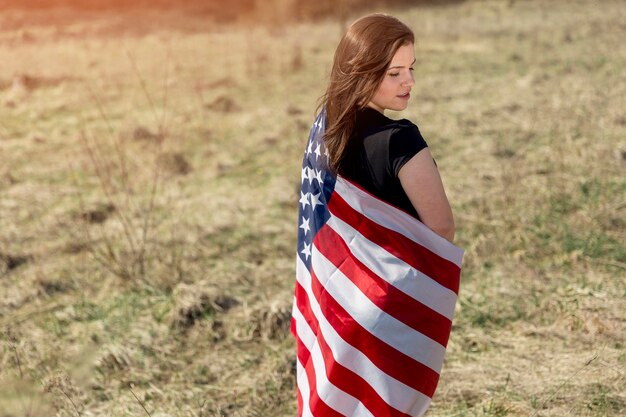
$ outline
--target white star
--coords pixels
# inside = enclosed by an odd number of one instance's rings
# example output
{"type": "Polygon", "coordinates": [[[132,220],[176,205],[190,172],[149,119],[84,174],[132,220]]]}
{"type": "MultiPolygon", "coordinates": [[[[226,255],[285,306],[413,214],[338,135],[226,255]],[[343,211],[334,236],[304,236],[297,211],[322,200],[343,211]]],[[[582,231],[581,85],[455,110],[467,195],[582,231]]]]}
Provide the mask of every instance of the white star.
{"type": "Polygon", "coordinates": [[[319,118],[315,120],[314,125],[316,129],[317,130],[318,130],[321,124],[319,118]]]}
{"type": "Polygon", "coordinates": [[[302,209],[305,209],[306,205],[310,204],[308,199],[310,194],[311,193],[304,194],[301,190],[301,196],[299,202],[301,205],[302,203],[302,209]]]}
{"type": "Polygon", "coordinates": [[[306,243],[304,243],[304,248],[301,252],[304,256],[305,254],[306,261],[311,255],[311,245],[306,243]]]}
{"type": "Polygon", "coordinates": [[[312,149],[313,143],[313,141],[310,141],[309,143],[306,151],[306,155],[308,155],[312,153],[313,153],[313,147],[312,149]]]}
{"type": "Polygon", "coordinates": [[[320,197],[321,193],[315,194],[314,196],[311,192],[311,196],[310,198],[311,202],[312,210],[315,210],[317,204],[318,205],[322,205],[324,204],[319,201],[320,199],[320,197]]]}
{"type": "Polygon", "coordinates": [[[308,180],[310,182],[309,170],[308,166],[305,166],[302,170],[302,174],[301,179],[302,177],[302,182],[303,184],[305,180],[308,180]]]}
{"type": "Polygon", "coordinates": [[[316,148],[314,152],[316,156],[316,161],[321,155],[320,144],[318,143],[316,148]]]}
{"type": "Polygon", "coordinates": [[[309,170],[309,175],[310,183],[312,179],[316,180],[320,185],[323,185],[322,172],[322,170],[309,170]]]}
{"type": "Polygon", "coordinates": [[[303,216],[302,219],[302,224],[298,227],[304,230],[304,233],[306,237],[308,231],[310,231],[309,220],[303,216]]]}
{"type": "Polygon", "coordinates": [[[317,178],[316,177],[315,170],[311,168],[309,168],[308,173],[308,177],[309,183],[313,184],[312,183],[312,181],[317,178]]]}

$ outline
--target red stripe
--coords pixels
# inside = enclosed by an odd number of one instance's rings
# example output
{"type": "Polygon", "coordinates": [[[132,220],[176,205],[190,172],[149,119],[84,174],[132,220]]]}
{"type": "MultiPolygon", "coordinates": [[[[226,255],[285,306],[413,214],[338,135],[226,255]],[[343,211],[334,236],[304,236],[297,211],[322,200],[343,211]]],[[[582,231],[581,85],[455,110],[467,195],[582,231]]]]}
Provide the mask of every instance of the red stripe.
{"type": "MultiPolygon", "coordinates": [[[[315,377],[315,370],[313,365],[313,361],[310,360],[305,363],[301,361],[304,366],[308,381],[310,394],[309,399],[309,407],[314,417],[345,417],[333,409],[323,401],[323,399],[319,397],[316,387],[315,377]]],[[[302,354],[303,356],[310,357],[310,352],[300,339],[297,339],[297,346],[298,358],[302,354]]]]}
{"type": "MultiPolygon", "coordinates": [[[[301,314],[304,318],[313,333],[316,337],[319,332],[319,326],[317,321],[311,309],[309,301],[308,295],[303,287],[296,280],[296,304],[301,314]]],[[[305,366],[309,361],[309,356],[304,356],[301,361],[302,365],[305,366]]],[[[296,337],[298,340],[299,338],[297,335],[296,337]]],[[[298,350],[298,357],[300,354],[298,350]]]]}
{"type": "Polygon", "coordinates": [[[442,315],[409,296],[377,275],[350,253],[349,247],[339,234],[330,227],[323,227],[315,237],[315,244],[327,259],[331,262],[360,289],[360,291],[382,310],[412,328],[446,347],[451,329],[451,321],[446,317],[442,315]]]}
{"type": "Polygon", "coordinates": [[[329,211],[337,217],[347,223],[365,237],[390,253],[442,285],[458,294],[460,273],[460,268],[452,262],[439,256],[428,249],[399,233],[386,228],[367,218],[352,208],[336,190],[328,203],[329,211]]]}
{"type": "Polygon", "coordinates": [[[294,317],[292,316],[290,327],[290,330],[293,336],[296,337],[297,337],[296,322],[294,317]]]}
{"type": "MultiPolygon", "coordinates": [[[[359,375],[335,361],[333,353],[320,331],[315,331],[317,341],[324,359],[327,378],[334,386],[356,398],[377,417],[409,417],[409,415],[395,409],[385,402],[385,401],[368,382],[359,375]]],[[[308,294],[302,292],[300,297],[296,299],[301,303],[298,307],[305,319],[312,329],[319,329],[319,322],[310,308],[310,304],[308,300],[308,294]]],[[[298,353],[301,364],[304,359],[313,362],[309,358],[309,352],[302,343],[302,348],[307,352],[301,352],[301,342],[298,338],[298,353]]],[[[297,283],[299,290],[304,292],[304,289],[297,283]]]]}
{"type": "Polygon", "coordinates": [[[439,377],[434,370],[392,347],[372,334],[352,318],[347,312],[324,288],[312,270],[312,289],[324,316],[337,332],[345,341],[368,357],[377,367],[390,376],[417,390],[431,398],[434,393],[439,377]]]}
{"type": "MultiPolygon", "coordinates": [[[[310,397],[309,398],[309,407],[313,415],[317,417],[325,417],[342,416],[337,412],[329,406],[319,397],[315,380],[315,371],[312,358],[309,350],[299,337],[296,335],[297,349],[297,355],[300,362],[305,370],[309,384],[310,397]]],[[[316,337],[320,339],[319,324],[311,309],[308,295],[303,287],[296,280],[296,300],[298,308],[300,312],[316,337]]]]}
{"type": "Polygon", "coordinates": [[[318,339],[324,360],[327,377],[332,384],[341,390],[351,395],[357,399],[376,417],[410,417],[410,415],[397,410],[384,401],[373,387],[364,379],[359,375],[335,361],[331,349],[321,334],[319,334],[318,339]]]}

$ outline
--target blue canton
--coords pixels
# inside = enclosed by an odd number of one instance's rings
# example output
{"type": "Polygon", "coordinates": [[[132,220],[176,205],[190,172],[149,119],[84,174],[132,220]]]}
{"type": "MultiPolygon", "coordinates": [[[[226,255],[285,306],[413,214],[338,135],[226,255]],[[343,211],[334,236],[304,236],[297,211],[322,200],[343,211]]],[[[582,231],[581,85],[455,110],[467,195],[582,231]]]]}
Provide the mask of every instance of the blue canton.
{"type": "Polygon", "coordinates": [[[298,244],[297,249],[298,255],[310,272],[311,268],[311,255],[314,237],[328,220],[330,216],[327,204],[334,189],[336,177],[328,167],[328,153],[325,147],[323,136],[325,131],[326,113],[323,109],[316,119],[311,129],[303,159],[302,167],[301,186],[299,204],[298,227],[298,244]]]}

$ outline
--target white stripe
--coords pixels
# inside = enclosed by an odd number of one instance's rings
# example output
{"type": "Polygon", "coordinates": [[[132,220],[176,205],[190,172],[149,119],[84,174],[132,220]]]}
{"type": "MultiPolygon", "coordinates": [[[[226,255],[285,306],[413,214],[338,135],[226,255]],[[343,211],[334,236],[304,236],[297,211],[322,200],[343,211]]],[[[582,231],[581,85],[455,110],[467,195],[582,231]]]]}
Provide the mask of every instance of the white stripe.
{"type": "Polygon", "coordinates": [[[365,329],[384,342],[401,352],[439,373],[441,369],[445,353],[445,347],[397,319],[381,309],[362,293],[359,288],[334,265],[320,253],[316,246],[314,246],[312,259],[313,270],[325,289],[334,300],[342,306],[351,317],[365,329]]]}
{"type": "MultiPolygon", "coordinates": [[[[317,394],[328,406],[347,416],[369,416],[373,417],[365,408],[366,414],[355,414],[359,404],[358,400],[352,396],[339,389],[330,382],[327,377],[324,363],[318,343],[315,341],[314,343],[307,345],[311,355],[310,359],[314,366],[317,394]]],[[[321,310],[313,294],[311,284],[311,277],[306,267],[302,262],[299,256],[297,256],[297,271],[296,276],[297,280],[307,293],[313,313],[318,319],[322,316],[321,310]]],[[[303,327],[308,325],[305,320],[299,320],[303,327]]],[[[312,329],[308,329],[312,334],[312,329]]],[[[361,404],[360,408],[364,408],[361,404]]],[[[299,310],[294,309],[294,312],[299,310]]]]}
{"type": "Polygon", "coordinates": [[[316,377],[316,384],[318,395],[327,405],[345,416],[358,417],[374,417],[360,401],[354,397],[337,388],[327,379],[324,362],[319,346],[317,343],[311,353],[311,359],[314,366],[316,377]]]}
{"type": "Polygon", "coordinates": [[[378,276],[408,295],[426,306],[451,320],[453,319],[457,296],[455,292],[447,288],[388,252],[366,238],[350,225],[335,216],[331,216],[327,223],[348,245],[353,256],[361,262],[378,276]]]}
{"type": "MultiPolygon", "coordinates": [[[[395,408],[411,415],[420,415],[424,413],[431,401],[429,397],[386,374],[372,363],[368,357],[361,352],[344,341],[327,320],[323,316],[318,319],[322,335],[332,351],[335,361],[359,375],[378,393],[385,402],[395,408]]],[[[297,323],[302,322],[307,328],[302,330],[304,335],[312,332],[298,308],[294,312],[294,318],[297,323]]],[[[301,338],[309,350],[312,351],[314,341],[309,344],[301,338]]],[[[300,334],[300,330],[296,331],[300,334]]]]}
{"type": "Polygon", "coordinates": [[[297,363],[297,386],[299,391],[302,398],[302,417],[313,417],[310,407],[309,403],[310,397],[310,389],[306,372],[303,366],[300,361],[296,357],[297,363]]]}
{"type": "Polygon", "coordinates": [[[315,334],[306,321],[304,317],[295,303],[292,314],[296,322],[296,332],[300,340],[307,348],[310,352],[312,349],[314,344],[317,343],[315,334]]]}
{"type": "Polygon", "coordinates": [[[395,231],[423,246],[440,256],[454,263],[460,268],[464,251],[444,238],[438,235],[418,220],[408,214],[373,196],[353,185],[338,175],[335,186],[334,192],[338,193],[351,207],[369,219],[387,228],[395,231]]]}
{"type": "MultiPolygon", "coordinates": [[[[414,416],[421,416],[427,409],[431,401],[429,397],[418,391],[391,377],[378,368],[367,356],[343,340],[323,315],[317,301],[311,293],[312,289],[305,287],[310,301],[311,307],[317,317],[322,336],[331,349],[333,356],[337,362],[362,377],[380,395],[382,399],[393,407],[404,412],[414,416]]],[[[294,308],[294,317],[297,323],[303,323],[307,327],[302,334],[313,333],[298,308],[294,308]]],[[[298,261],[298,275],[302,275],[305,281],[311,282],[310,276],[303,262],[298,261]]],[[[311,352],[314,343],[308,344],[301,338],[311,352]]],[[[299,335],[300,330],[296,330],[299,335]]]]}

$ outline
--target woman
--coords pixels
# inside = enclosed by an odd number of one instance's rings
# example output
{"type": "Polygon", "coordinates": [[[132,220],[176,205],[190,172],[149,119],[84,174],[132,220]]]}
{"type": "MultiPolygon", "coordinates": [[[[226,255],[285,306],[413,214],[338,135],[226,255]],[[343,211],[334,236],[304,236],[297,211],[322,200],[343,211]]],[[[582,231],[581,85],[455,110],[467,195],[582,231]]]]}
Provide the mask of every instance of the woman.
{"type": "Polygon", "coordinates": [[[406,109],[414,81],[413,68],[415,61],[413,32],[396,18],[381,14],[362,17],[352,24],[337,47],[328,87],[321,104],[322,108],[311,131],[303,163],[300,203],[296,285],[292,327],[297,343],[297,371],[299,415],[330,416],[422,416],[428,407],[438,381],[458,291],[462,250],[453,245],[454,224],[450,207],[436,165],[417,127],[407,120],[391,120],[384,115],[385,110],[406,109]]]}
{"type": "Polygon", "coordinates": [[[384,116],[385,109],[401,111],[407,107],[414,82],[413,72],[416,61],[414,51],[414,35],[408,27],[393,17],[382,15],[369,15],[355,22],[340,42],[336,52],[329,85],[323,101],[327,114],[325,141],[330,155],[331,168],[356,182],[378,197],[412,214],[438,234],[452,242],[454,235],[454,223],[451,210],[437,169],[425,142],[416,126],[407,120],[394,121],[384,116]]]}

